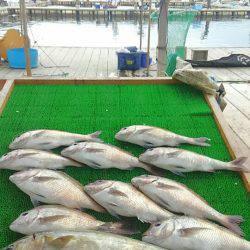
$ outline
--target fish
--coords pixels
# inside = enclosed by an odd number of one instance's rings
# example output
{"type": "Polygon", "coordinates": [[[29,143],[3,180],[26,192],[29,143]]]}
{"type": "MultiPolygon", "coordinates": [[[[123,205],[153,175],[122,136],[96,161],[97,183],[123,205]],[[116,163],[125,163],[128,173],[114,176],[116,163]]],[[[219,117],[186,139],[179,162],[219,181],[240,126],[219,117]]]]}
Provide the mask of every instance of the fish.
{"type": "Polygon", "coordinates": [[[91,167],[96,169],[100,169],[117,168],[123,170],[130,170],[136,167],[145,169],[147,171],[152,173],[156,175],[162,175],[163,171],[147,164],[140,162],[138,158],[127,152],[115,146],[97,142],[83,142],[81,143],[77,143],[66,148],[62,150],[61,155],[72,159],[79,162],[83,163],[91,167]]]}
{"type": "Polygon", "coordinates": [[[16,149],[32,149],[49,150],[57,148],[63,146],[68,146],[77,142],[88,141],[103,141],[97,137],[102,133],[100,131],[96,131],[95,133],[84,135],[67,132],[56,130],[51,130],[41,129],[43,130],[39,130],[29,131],[24,133],[17,137],[10,143],[9,148],[13,150],[16,149]]]}
{"type": "Polygon", "coordinates": [[[172,213],[164,209],[159,206],[129,183],[119,182],[121,181],[103,180],[98,180],[98,181],[85,185],[84,190],[98,203],[102,206],[112,215],[119,218],[119,215],[127,217],[137,217],[141,221],[150,223],[174,216],[172,213]]]}
{"type": "Polygon", "coordinates": [[[105,209],[98,204],[84,192],[84,187],[77,181],[68,175],[60,171],[56,171],[47,169],[31,169],[29,170],[25,170],[15,173],[9,177],[9,180],[25,193],[30,196],[32,202],[34,206],[38,206],[40,202],[47,204],[54,204],[63,205],[70,208],[83,209],[90,209],[94,210],[98,212],[105,212],[105,209]]]}
{"type": "Polygon", "coordinates": [[[53,153],[45,151],[32,149],[19,149],[7,153],[0,158],[0,169],[21,170],[23,170],[31,168],[37,168],[44,169],[42,168],[51,169],[62,169],[66,167],[67,166],[71,166],[80,167],[83,165],[72,160],[53,153]]]}
{"type": "Polygon", "coordinates": [[[176,134],[168,130],[162,128],[150,126],[140,125],[132,125],[134,126],[123,127],[120,131],[116,133],[115,138],[120,141],[128,142],[139,145],[146,148],[158,147],[165,146],[176,147],[182,144],[188,144],[202,146],[212,146],[207,142],[211,139],[204,137],[196,138],[192,138],[176,134]]]}
{"type": "Polygon", "coordinates": [[[159,148],[149,149],[145,152],[139,156],[139,160],[146,163],[154,165],[159,168],[166,169],[176,174],[181,175],[182,172],[190,172],[194,171],[209,172],[214,172],[217,170],[227,170],[245,172],[250,172],[250,166],[243,165],[247,159],[247,157],[240,157],[234,160],[229,162],[225,162],[215,159],[193,152],[186,150],[174,148],[164,147],[157,147],[159,148]]]}
{"type": "Polygon", "coordinates": [[[126,234],[130,235],[139,232],[135,229],[134,229],[124,222],[105,222],[97,220],[96,218],[88,214],[75,209],[69,208],[59,205],[43,205],[22,213],[16,220],[11,223],[10,228],[12,231],[27,235],[30,235],[35,233],[53,231],[76,231],[80,232],[86,230],[93,230],[110,232],[118,234],[126,234]]]}
{"type": "Polygon", "coordinates": [[[134,177],[130,182],[143,193],[159,205],[168,210],[174,213],[183,214],[188,216],[195,217],[212,220],[221,224],[240,236],[243,236],[243,233],[240,228],[237,224],[241,223],[243,220],[242,216],[234,215],[225,215],[217,211],[208,204],[208,202],[201,197],[192,190],[185,185],[169,179],[156,176],[148,175],[141,175],[143,176],[134,177]]]}
{"type": "Polygon", "coordinates": [[[183,216],[181,217],[173,217],[163,221],[154,223],[150,227],[143,235],[142,240],[145,242],[153,244],[171,250],[250,250],[250,242],[242,238],[223,227],[208,221],[197,218],[183,216]]]}
{"type": "Polygon", "coordinates": [[[114,234],[96,231],[86,231],[78,232],[67,231],[59,232],[46,232],[34,234],[20,239],[3,249],[6,250],[56,250],[104,250],[102,249],[109,250],[121,249],[132,250],[160,250],[164,249],[138,240],[132,239],[127,237],[114,234]]]}

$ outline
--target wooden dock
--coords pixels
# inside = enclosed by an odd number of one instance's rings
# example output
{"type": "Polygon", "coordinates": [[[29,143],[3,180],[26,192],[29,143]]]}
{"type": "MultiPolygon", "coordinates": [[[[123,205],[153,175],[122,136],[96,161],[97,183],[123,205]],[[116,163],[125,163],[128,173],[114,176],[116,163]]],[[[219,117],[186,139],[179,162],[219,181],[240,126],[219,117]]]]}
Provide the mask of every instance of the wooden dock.
{"type": "MultiPolygon", "coordinates": [[[[51,5],[49,6],[28,6],[27,11],[29,15],[43,15],[46,17],[52,14],[61,15],[61,16],[69,14],[77,14],[81,16],[88,16],[99,17],[97,16],[132,17],[139,16],[140,12],[139,8],[135,8],[134,6],[119,6],[116,8],[105,8],[97,9],[93,7],[86,7],[64,6],[59,6],[51,5]]],[[[221,17],[225,16],[236,17],[250,17],[250,7],[241,7],[239,8],[218,8],[204,9],[196,13],[200,16],[208,16],[221,17]]],[[[7,9],[9,14],[18,14],[20,10],[18,6],[8,6],[7,9]]],[[[185,9],[176,8],[172,8],[169,10],[178,12],[180,11],[184,11],[185,9]]],[[[148,11],[143,11],[144,15],[149,15],[148,11]]],[[[153,13],[155,10],[152,10],[153,13]]]]}

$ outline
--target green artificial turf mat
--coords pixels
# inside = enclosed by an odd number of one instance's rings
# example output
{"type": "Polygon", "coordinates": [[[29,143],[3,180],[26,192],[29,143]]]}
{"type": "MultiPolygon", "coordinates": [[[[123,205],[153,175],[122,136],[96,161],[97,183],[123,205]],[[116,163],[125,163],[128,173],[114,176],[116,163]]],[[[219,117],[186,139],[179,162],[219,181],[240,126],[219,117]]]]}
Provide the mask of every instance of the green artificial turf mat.
{"type": "MultiPolygon", "coordinates": [[[[0,133],[1,139],[0,154],[7,153],[9,144],[13,138],[26,131],[37,129],[56,129],[79,133],[91,133],[97,130],[103,130],[101,137],[104,141],[118,146],[138,156],[144,149],[135,145],[116,141],[113,135],[123,127],[136,124],[143,124],[163,127],[177,133],[192,137],[199,137],[203,136],[211,138],[212,147],[202,147],[187,145],[181,147],[225,161],[230,161],[230,156],[212,116],[211,111],[200,92],[184,85],[19,85],[15,87],[0,119],[0,133]]],[[[217,210],[225,214],[238,214],[243,216],[245,221],[241,226],[245,234],[245,238],[250,240],[250,200],[239,174],[228,171],[219,171],[215,173],[192,173],[186,174],[186,178],[180,177],[166,171],[166,177],[182,182],[202,196],[217,210]]],[[[0,247],[6,246],[22,236],[7,229],[10,223],[24,211],[32,208],[29,197],[8,180],[13,171],[1,170],[0,175],[0,247]]],[[[117,169],[97,170],[86,167],[81,169],[71,168],[64,170],[84,185],[99,179],[111,179],[129,182],[135,176],[146,173],[143,169],[138,169],[123,171],[117,169]]],[[[100,214],[89,211],[99,219],[107,221],[116,220],[108,215],[100,214]]],[[[142,232],[149,226],[134,219],[142,232]]],[[[141,235],[139,234],[133,237],[140,239],[141,235]]]]}

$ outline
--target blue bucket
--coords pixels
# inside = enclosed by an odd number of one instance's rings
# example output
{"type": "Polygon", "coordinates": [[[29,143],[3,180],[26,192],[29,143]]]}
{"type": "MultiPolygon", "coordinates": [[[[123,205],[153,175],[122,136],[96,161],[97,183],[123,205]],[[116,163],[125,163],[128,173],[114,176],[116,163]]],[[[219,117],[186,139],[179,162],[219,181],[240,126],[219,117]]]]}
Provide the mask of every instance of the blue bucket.
{"type": "MultiPolygon", "coordinates": [[[[12,68],[21,69],[25,69],[26,67],[26,60],[25,55],[24,48],[14,48],[16,49],[11,49],[7,50],[7,57],[9,64],[10,67],[12,68]]],[[[31,68],[37,68],[38,66],[38,53],[37,49],[29,49],[30,57],[30,62],[31,68]]]]}

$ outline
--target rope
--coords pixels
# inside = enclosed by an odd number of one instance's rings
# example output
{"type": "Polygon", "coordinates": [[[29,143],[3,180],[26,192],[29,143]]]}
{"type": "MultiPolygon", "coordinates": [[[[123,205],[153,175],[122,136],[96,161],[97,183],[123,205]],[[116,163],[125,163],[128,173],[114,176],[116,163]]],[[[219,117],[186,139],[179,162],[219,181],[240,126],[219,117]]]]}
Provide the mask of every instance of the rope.
{"type": "Polygon", "coordinates": [[[28,29],[29,29],[34,42],[34,43],[32,47],[35,47],[36,44],[36,47],[40,49],[55,66],[44,66],[40,61],[40,65],[45,68],[53,68],[55,67],[61,71],[61,74],[55,74],[57,75],[51,74],[44,75],[42,74],[34,74],[32,75],[48,76],[66,76],[70,73],[64,72],[66,71],[61,70],[61,67],[69,67],[67,66],[61,66],[57,65],[57,64],[41,46],[39,46],[38,42],[35,38],[34,34],[29,24],[28,25],[28,29]]]}

